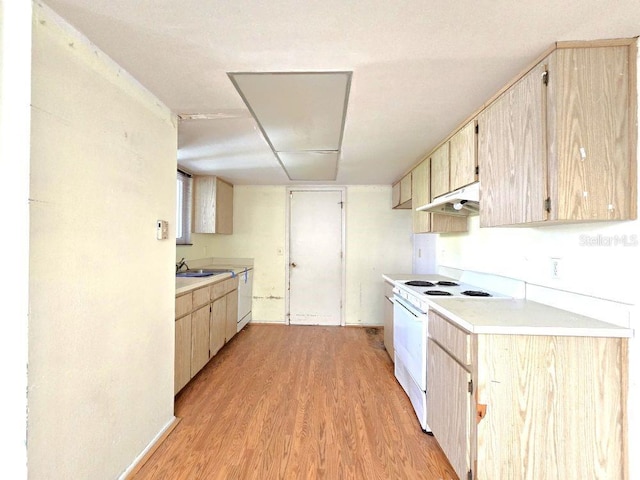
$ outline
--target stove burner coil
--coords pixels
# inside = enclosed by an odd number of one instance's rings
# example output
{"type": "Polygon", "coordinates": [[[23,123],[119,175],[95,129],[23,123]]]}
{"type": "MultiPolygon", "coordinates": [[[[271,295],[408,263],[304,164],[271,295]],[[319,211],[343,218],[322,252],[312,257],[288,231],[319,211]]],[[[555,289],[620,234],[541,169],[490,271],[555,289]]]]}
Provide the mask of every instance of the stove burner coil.
{"type": "Polygon", "coordinates": [[[487,292],[481,291],[468,290],[461,292],[462,295],[478,297],[489,297],[492,295],[487,292]]]}
{"type": "Polygon", "coordinates": [[[437,285],[442,286],[458,286],[458,283],[450,281],[439,281],[438,280],[437,285]]]}
{"type": "Polygon", "coordinates": [[[449,292],[438,290],[428,290],[424,292],[425,294],[435,296],[451,296],[452,294],[453,293],[449,292]]]}
{"type": "Polygon", "coordinates": [[[409,286],[426,287],[430,287],[435,286],[434,283],[428,281],[414,280],[412,281],[405,282],[405,285],[409,286]]]}

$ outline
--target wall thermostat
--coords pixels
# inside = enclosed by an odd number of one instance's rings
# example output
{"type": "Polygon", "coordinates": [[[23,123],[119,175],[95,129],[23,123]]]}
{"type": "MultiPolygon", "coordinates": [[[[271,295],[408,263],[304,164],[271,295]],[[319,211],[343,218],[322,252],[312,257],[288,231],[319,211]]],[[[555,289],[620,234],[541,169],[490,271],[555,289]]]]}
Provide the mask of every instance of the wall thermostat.
{"type": "Polygon", "coordinates": [[[168,230],[169,226],[168,221],[162,220],[157,220],[157,239],[160,240],[164,240],[168,239],[168,230]]]}

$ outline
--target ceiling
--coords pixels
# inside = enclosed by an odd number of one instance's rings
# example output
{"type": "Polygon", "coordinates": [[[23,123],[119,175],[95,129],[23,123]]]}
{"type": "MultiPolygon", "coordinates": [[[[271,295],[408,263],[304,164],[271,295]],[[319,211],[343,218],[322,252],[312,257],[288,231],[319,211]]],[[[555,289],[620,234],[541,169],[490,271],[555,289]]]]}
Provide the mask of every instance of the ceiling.
{"type": "Polygon", "coordinates": [[[178,164],[194,173],[218,175],[236,184],[270,184],[315,183],[290,181],[229,77],[228,72],[302,72],[353,71],[336,181],[329,184],[389,184],[400,177],[493,94],[555,41],[632,37],[640,35],[640,6],[637,0],[539,0],[531,3],[506,0],[448,1],[408,0],[400,2],[327,0],[304,2],[289,0],[252,1],[192,0],[47,0],[47,4],[116,61],[177,114],[204,114],[206,118],[180,122],[178,164]]]}

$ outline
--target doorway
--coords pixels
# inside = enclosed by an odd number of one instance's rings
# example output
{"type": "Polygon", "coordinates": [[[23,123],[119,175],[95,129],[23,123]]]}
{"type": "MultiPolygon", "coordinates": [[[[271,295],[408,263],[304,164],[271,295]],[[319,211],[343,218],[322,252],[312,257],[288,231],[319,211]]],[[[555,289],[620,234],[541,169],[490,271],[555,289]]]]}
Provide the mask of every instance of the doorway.
{"type": "Polygon", "coordinates": [[[287,271],[288,323],[294,325],[343,325],[344,231],[344,204],[345,190],[340,188],[298,188],[290,187],[288,191],[289,198],[288,202],[287,237],[287,250],[288,254],[287,271]]]}

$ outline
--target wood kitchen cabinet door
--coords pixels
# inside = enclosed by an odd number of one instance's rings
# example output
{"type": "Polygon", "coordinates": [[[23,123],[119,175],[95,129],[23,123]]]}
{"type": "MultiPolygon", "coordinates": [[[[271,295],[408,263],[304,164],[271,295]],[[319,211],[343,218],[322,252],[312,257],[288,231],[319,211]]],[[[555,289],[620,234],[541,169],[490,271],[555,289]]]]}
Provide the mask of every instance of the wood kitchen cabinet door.
{"type": "Polygon", "coordinates": [[[225,327],[226,335],[226,342],[230,341],[237,332],[238,310],[238,291],[234,290],[225,296],[226,300],[226,329],[225,327]]]}
{"type": "Polygon", "coordinates": [[[468,220],[466,216],[456,216],[443,214],[431,213],[431,233],[447,233],[464,232],[468,231],[468,220]]]}
{"type": "Polygon", "coordinates": [[[478,158],[481,192],[480,226],[491,226],[636,219],[637,213],[637,194],[636,59],[634,46],[614,44],[606,46],[568,47],[558,48],[478,115],[478,158]]]}
{"type": "Polygon", "coordinates": [[[396,208],[399,206],[400,202],[400,181],[399,181],[392,185],[392,208],[396,208]]]}
{"type": "Polygon", "coordinates": [[[191,377],[195,376],[209,360],[210,326],[210,305],[205,305],[191,314],[192,319],[191,328],[191,377]]]}
{"type": "MultiPolygon", "coordinates": [[[[412,170],[412,192],[414,205],[416,208],[430,202],[430,159],[426,158],[412,170]]],[[[413,233],[423,233],[430,232],[430,226],[431,214],[427,212],[418,211],[414,209],[412,213],[413,229],[413,233]]]]}
{"type": "Polygon", "coordinates": [[[224,346],[226,337],[227,306],[226,295],[214,301],[211,305],[210,328],[210,355],[213,356],[224,346]]]}
{"type": "Polygon", "coordinates": [[[547,160],[546,151],[546,124],[544,116],[545,110],[546,88],[543,82],[546,66],[546,61],[539,64],[481,113],[478,118],[478,158],[481,192],[480,225],[484,227],[538,222],[546,220],[545,201],[547,196],[546,181],[547,160]]]}
{"type": "Polygon", "coordinates": [[[412,194],[412,181],[411,172],[402,178],[400,182],[400,205],[403,205],[407,208],[411,208],[413,195],[412,194]]]}
{"type": "Polygon", "coordinates": [[[548,101],[549,161],[549,182],[551,203],[550,220],[569,220],[576,221],[636,219],[636,144],[637,120],[634,105],[637,97],[635,77],[636,49],[628,46],[610,46],[595,48],[568,48],[555,50],[549,57],[548,101]]]}
{"type": "Polygon", "coordinates": [[[174,394],[176,394],[188,383],[191,378],[191,315],[187,315],[180,318],[175,321],[175,346],[174,369],[174,394]]]}
{"type": "Polygon", "coordinates": [[[544,480],[585,479],[624,479],[626,467],[626,424],[628,347],[626,339],[535,335],[476,335],[476,375],[474,379],[477,403],[486,407],[486,414],[475,424],[477,439],[476,471],[473,478],[479,480],[509,479],[516,478],[544,480]]]}
{"type": "Polygon", "coordinates": [[[195,176],[193,179],[193,233],[208,233],[229,234],[233,234],[233,185],[223,180],[216,176],[195,176]]]}
{"type": "Polygon", "coordinates": [[[427,354],[428,368],[426,397],[427,401],[427,422],[443,451],[460,479],[466,479],[471,467],[471,394],[469,390],[469,383],[471,379],[471,373],[465,369],[434,341],[429,337],[427,354]]]}
{"type": "Polygon", "coordinates": [[[415,204],[412,199],[413,192],[412,191],[412,174],[409,173],[404,176],[392,186],[392,208],[397,209],[411,209],[413,204],[415,204]]]}
{"type": "Polygon", "coordinates": [[[447,141],[435,151],[431,156],[431,199],[450,192],[450,175],[449,152],[449,144],[447,141]]]}
{"type": "MultiPolygon", "coordinates": [[[[433,214],[428,212],[418,211],[413,209],[413,233],[440,233],[465,232],[468,230],[467,217],[455,216],[439,214],[433,214]]],[[[416,207],[430,203],[431,199],[431,184],[430,180],[431,164],[431,159],[427,158],[415,167],[412,172],[413,192],[413,200],[416,207]]]]}
{"type": "Polygon", "coordinates": [[[469,122],[461,129],[452,136],[449,142],[450,170],[450,191],[456,190],[476,181],[477,179],[476,169],[477,165],[477,145],[476,124],[475,120],[469,122]]]}

